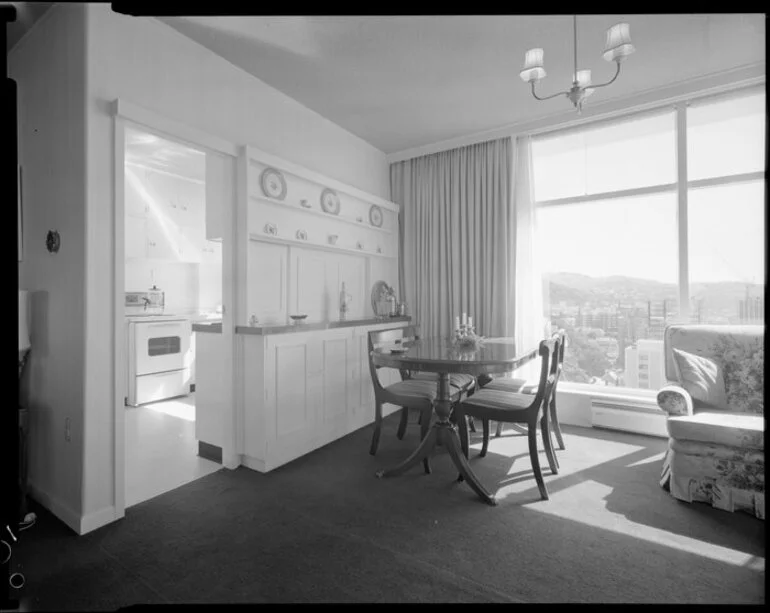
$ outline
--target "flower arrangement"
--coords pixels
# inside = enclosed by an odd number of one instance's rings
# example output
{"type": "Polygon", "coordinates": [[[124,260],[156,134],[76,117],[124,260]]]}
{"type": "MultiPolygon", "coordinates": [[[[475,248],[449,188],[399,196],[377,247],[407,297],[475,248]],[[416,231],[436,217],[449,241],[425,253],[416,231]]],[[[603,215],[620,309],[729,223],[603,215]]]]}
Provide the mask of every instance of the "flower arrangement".
{"type": "Polygon", "coordinates": [[[455,327],[453,339],[453,346],[457,349],[474,351],[483,347],[485,341],[484,337],[476,334],[475,329],[472,324],[472,317],[468,317],[464,312],[462,318],[462,324],[459,316],[455,317],[455,327]]]}

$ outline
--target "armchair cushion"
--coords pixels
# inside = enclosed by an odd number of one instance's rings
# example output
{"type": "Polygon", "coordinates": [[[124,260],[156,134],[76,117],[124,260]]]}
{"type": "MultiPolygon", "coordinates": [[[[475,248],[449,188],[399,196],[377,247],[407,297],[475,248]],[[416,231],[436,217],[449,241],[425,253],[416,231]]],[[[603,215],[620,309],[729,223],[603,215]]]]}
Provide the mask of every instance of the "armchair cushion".
{"type": "Polygon", "coordinates": [[[764,420],[762,415],[756,415],[726,411],[701,411],[691,415],[670,416],[667,421],[668,430],[672,439],[679,440],[693,441],[739,448],[764,449],[764,420]]]}
{"type": "Polygon", "coordinates": [[[724,410],[728,409],[723,372],[719,363],[707,357],[696,355],[673,347],[674,362],[679,381],[683,388],[688,391],[693,400],[706,407],[724,410]]]}

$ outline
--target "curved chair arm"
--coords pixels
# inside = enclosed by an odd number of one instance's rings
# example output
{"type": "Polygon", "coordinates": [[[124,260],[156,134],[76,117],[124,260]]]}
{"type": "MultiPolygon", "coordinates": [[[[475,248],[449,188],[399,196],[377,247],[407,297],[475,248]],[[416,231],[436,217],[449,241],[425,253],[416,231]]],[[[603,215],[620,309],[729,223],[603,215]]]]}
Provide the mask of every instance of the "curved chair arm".
{"type": "Polygon", "coordinates": [[[657,405],[670,416],[693,415],[693,403],[691,395],[683,387],[673,384],[669,384],[659,390],[657,396],[657,405]]]}

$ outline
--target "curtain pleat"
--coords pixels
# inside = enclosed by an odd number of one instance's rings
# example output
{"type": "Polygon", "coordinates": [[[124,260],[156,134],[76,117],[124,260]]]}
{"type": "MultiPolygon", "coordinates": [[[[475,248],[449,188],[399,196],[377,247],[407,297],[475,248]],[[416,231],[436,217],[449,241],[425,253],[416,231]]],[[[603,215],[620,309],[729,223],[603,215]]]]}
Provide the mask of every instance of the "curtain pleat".
{"type": "Polygon", "coordinates": [[[390,169],[391,199],[402,206],[399,218],[401,295],[408,303],[415,323],[420,325],[424,336],[448,336],[454,327],[454,318],[464,312],[473,317],[477,332],[485,336],[513,336],[515,315],[513,307],[515,224],[511,193],[514,151],[511,138],[503,138],[392,164],[390,169]]]}

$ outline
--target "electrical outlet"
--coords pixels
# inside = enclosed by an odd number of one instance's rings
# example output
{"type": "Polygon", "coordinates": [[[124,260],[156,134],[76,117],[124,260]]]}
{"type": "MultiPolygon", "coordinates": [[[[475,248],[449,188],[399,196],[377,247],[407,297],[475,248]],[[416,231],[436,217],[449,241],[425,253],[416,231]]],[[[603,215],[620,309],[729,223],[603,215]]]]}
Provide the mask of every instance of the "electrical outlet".
{"type": "Polygon", "coordinates": [[[66,443],[71,441],[71,421],[69,417],[65,417],[65,430],[64,435],[66,443]]]}

